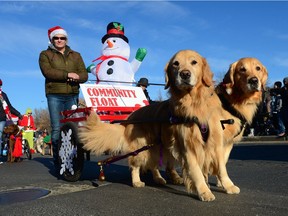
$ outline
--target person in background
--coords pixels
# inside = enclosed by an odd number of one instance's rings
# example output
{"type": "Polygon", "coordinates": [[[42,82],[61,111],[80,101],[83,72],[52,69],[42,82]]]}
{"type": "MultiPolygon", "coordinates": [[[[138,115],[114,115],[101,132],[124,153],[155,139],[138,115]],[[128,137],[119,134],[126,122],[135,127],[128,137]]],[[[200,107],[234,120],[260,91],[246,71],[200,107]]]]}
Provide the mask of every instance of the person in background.
{"type": "Polygon", "coordinates": [[[11,114],[12,114],[18,117],[18,119],[22,119],[22,117],[21,113],[12,106],[5,92],[2,91],[2,87],[3,83],[1,79],[0,80],[0,119],[0,155],[3,156],[2,147],[2,137],[3,131],[7,121],[11,121],[12,123],[12,118],[11,114]]]}
{"type": "Polygon", "coordinates": [[[282,105],[281,112],[281,116],[283,123],[285,127],[285,134],[288,135],[288,77],[285,77],[283,80],[283,87],[281,89],[282,105]]]}
{"type": "Polygon", "coordinates": [[[32,117],[32,112],[31,108],[27,108],[26,111],[26,112],[23,116],[22,120],[19,122],[19,126],[23,126],[24,128],[24,130],[36,130],[36,129],[33,116],[32,117]]]}
{"type": "Polygon", "coordinates": [[[285,127],[282,120],[281,113],[282,106],[283,102],[281,95],[281,89],[282,85],[281,81],[278,81],[274,83],[274,88],[270,90],[271,98],[271,110],[273,121],[277,134],[277,136],[281,137],[285,136],[285,127]]]}
{"type": "Polygon", "coordinates": [[[23,134],[22,132],[23,138],[27,140],[32,154],[33,153],[35,152],[34,143],[34,133],[36,129],[34,122],[34,119],[32,115],[32,111],[31,108],[27,108],[26,111],[26,112],[23,116],[22,120],[19,121],[19,126],[23,128],[23,134]]]}
{"type": "Polygon", "coordinates": [[[139,87],[141,87],[149,103],[150,104],[154,102],[155,101],[152,101],[147,90],[148,85],[149,87],[149,82],[147,78],[140,78],[139,81],[138,81],[136,86],[139,87]]]}
{"type": "Polygon", "coordinates": [[[42,133],[42,136],[45,137],[48,135],[49,135],[49,133],[47,129],[45,128],[42,133]]]}
{"type": "Polygon", "coordinates": [[[42,73],[45,78],[45,90],[52,129],[51,134],[54,164],[57,172],[59,168],[58,149],[58,145],[60,133],[60,121],[61,117],[60,112],[66,110],[70,110],[73,105],[78,105],[79,91],[79,83],[87,82],[88,76],[84,62],[80,53],[73,50],[68,46],[68,34],[61,26],[55,26],[48,30],[49,45],[47,50],[43,50],[40,54],[39,59],[39,65],[42,73]]]}
{"type": "Polygon", "coordinates": [[[44,145],[43,140],[44,138],[49,135],[49,134],[46,128],[42,131],[37,130],[35,143],[35,147],[38,153],[41,153],[43,155],[44,153],[42,147],[43,149],[43,143],[44,145]]]}

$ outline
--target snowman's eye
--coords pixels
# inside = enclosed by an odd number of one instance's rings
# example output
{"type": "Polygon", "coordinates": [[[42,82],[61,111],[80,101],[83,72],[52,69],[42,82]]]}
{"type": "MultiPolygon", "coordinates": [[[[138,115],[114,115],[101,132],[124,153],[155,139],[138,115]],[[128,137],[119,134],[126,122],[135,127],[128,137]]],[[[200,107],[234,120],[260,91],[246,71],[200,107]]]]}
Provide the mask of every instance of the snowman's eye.
{"type": "Polygon", "coordinates": [[[116,41],[117,40],[113,40],[114,44],[116,41]]]}

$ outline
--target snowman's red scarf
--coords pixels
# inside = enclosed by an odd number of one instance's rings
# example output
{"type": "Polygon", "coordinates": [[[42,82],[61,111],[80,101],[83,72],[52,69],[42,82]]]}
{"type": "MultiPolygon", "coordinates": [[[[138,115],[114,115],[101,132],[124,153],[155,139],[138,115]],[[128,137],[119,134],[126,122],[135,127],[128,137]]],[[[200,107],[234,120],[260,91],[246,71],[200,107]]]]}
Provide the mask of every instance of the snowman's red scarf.
{"type": "Polygon", "coordinates": [[[10,110],[8,105],[7,104],[7,103],[3,97],[2,94],[2,90],[0,87],[0,100],[2,104],[3,108],[4,112],[5,110],[6,118],[9,120],[13,119],[12,118],[10,110]]]}
{"type": "Polygon", "coordinates": [[[100,66],[104,60],[106,60],[110,58],[119,58],[123,60],[128,61],[128,59],[123,57],[124,56],[112,55],[111,55],[107,56],[103,55],[99,57],[92,61],[93,62],[100,60],[102,61],[98,63],[96,67],[96,72],[97,84],[99,81],[98,74],[100,66]]]}

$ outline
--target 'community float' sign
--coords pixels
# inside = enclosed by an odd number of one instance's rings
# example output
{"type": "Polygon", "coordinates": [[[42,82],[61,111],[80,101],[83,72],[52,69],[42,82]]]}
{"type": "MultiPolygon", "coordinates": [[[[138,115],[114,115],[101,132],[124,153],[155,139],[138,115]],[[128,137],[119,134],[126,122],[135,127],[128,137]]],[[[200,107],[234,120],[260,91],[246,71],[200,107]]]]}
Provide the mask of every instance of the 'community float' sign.
{"type": "Polygon", "coordinates": [[[142,89],[140,87],[112,85],[87,84],[80,84],[80,87],[85,100],[87,106],[95,108],[100,107],[140,107],[145,106],[149,104],[142,89]]]}

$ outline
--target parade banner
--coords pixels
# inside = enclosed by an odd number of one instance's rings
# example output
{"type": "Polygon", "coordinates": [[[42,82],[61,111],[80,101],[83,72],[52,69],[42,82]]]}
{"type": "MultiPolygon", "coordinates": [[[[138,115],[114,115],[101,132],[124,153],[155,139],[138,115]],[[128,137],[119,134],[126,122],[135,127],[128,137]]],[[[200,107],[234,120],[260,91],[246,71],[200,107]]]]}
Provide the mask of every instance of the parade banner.
{"type": "Polygon", "coordinates": [[[98,107],[139,107],[145,106],[149,104],[141,87],[126,86],[112,85],[87,84],[86,84],[79,84],[86,103],[86,107],[93,107],[95,110],[98,107]]]}

